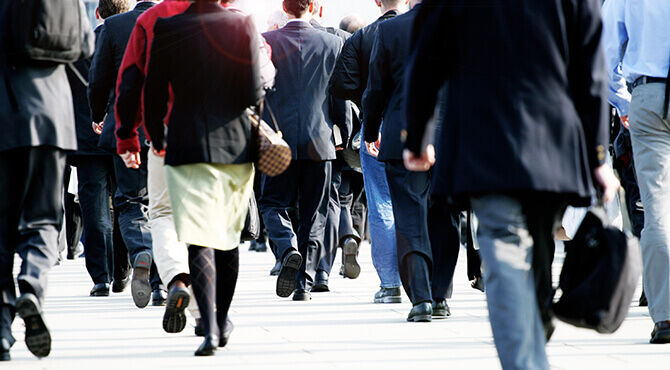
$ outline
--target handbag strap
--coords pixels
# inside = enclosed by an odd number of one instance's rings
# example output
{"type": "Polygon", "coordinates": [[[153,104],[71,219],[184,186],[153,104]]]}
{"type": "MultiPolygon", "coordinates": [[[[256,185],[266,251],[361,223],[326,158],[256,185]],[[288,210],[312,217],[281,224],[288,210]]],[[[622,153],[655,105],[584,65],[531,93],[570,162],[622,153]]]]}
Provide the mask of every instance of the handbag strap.
{"type": "Polygon", "coordinates": [[[278,125],[277,121],[269,103],[268,104],[266,100],[263,100],[260,105],[260,108],[259,117],[262,117],[262,113],[264,108],[267,108],[267,110],[270,116],[271,120],[276,132],[281,136],[281,132],[278,125]]]}

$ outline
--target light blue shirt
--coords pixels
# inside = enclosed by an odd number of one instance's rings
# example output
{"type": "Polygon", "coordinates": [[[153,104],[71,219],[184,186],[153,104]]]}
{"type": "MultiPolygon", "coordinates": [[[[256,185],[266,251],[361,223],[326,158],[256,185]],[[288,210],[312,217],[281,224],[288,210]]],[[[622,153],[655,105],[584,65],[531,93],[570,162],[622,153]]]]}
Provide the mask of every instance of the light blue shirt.
{"type": "Polygon", "coordinates": [[[667,77],[670,64],[670,0],[606,0],[603,6],[603,43],[606,56],[609,79],[609,102],[616,107],[621,116],[627,116],[631,97],[626,86],[626,82],[632,83],[642,76],[659,77],[667,77]]]}

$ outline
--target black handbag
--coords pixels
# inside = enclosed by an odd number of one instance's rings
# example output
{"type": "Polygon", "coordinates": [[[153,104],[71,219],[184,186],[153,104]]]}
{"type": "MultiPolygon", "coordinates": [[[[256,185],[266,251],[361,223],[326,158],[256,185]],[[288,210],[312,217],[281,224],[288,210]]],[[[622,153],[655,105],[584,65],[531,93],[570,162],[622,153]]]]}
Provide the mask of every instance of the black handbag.
{"type": "Polygon", "coordinates": [[[574,326],[592,329],[600,333],[613,333],[620,327],[628,312],[641,272],[641,253],[637,239],[630,234],[607,225],[607,218],[603,206],[598,206],[587,213],[574,238],[570,241],[565,242],[566,255],[560,276],[559,287],[563,294],[552,307],[557,318],[574,326]]]}
{"type": "Polygon", "coordinates": [[[252,193],[250,197],[248,213],[247,214],[244,227],[241,233],[240,240],[243,241],[252,241],[258,239],[260,232],[260,219],[259,212],[254,192],[252,189],[252,193]]]}

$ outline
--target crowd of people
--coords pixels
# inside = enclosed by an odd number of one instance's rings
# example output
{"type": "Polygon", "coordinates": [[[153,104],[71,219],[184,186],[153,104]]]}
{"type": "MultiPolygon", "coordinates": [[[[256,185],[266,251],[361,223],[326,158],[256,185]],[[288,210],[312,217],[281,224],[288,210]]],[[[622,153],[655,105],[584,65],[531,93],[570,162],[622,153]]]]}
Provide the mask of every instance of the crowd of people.
{"type": "MultiPolygon", "coordinates": [[[[93,283],[90,295],[97,298],[130,289],[136,307],[165,306],[162,326],[167,333],[181,333],[187,325],[187,309],[196,321],[195,334],[205,338],[194,355],[208,357],[227,344],[234,327],[228,315],[238,278],[241,236],[257,203],[261,231],[248,249],[275,255],[276,296],[302,302],[329,291],[329,280],[340,250],[342,277],[356,279],[362,271],[357,259],[366,238],[381,288],[369,295],[375,304],[401,303],[403,289],[412,305],[406,321],[423,322],[447,318],[459,250],[467,246],[468,274],[472,287],[486,292],[491,327],[503,369],[549,369],[545,346],[554,330],[552,265],[556,238],[571,238],[565,219],[567,207],[590,207],[597,198],[616,207],[621,180],[632,231],[640,240],[644,264],[642,305],[648,305],[653,324],[651,343],[670,343],[670,79],[670,3],[664,0],[481,1],[471,7],[466,0],[373,0],[382,15],[370,25],[354,14],[343,18],[338,28],[322,24],[326,0],[285,0],[267,21],[268,32],[259,34],[252,17],[235,7],[235,0],[157,1],[99,0],[95,30],[90,26],[81,2],[74,0],[71,10],[77,23],[76,54],[67,64],[47,52],[60,40],[39,44],[43,53],[19,60],[15,3],[0,1],[0,23],[5,24],[0,42],[0,107],[4,130],[0,146],[0,360],[8,362],[14,338],[10,329],[16,314],[26,322],[26,347],[38,357],[49,356],[52,339],[42,311],[48,273],[64,251],[73,259],[83,243],[86,268],[93,283]],[[288,169],[274,177],[256,170],[257,136],[251,115],[275,122],[292,155],[288,169]],[[14,254],[21,256],[17,298],[13,272],[14,254]]],[[[29,49],[37,51],[38,28],[29,49]]],[[[58,8],[50,4],[41,16],[58,8]]]]}

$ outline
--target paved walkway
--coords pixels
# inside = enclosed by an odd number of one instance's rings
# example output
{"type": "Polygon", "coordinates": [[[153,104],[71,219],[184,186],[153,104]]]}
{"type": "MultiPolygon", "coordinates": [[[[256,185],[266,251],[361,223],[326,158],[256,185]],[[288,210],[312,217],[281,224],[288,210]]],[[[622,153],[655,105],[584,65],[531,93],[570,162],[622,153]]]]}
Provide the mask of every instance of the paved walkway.
{"type": "MultiPolygon", "coordinates": [[[[236,327],[228,347],[209,358],[194,358],[193,353],[202,340],[194,336],[192,322],[182,333],[169,335],[163,332],[161,324],[163,307],[136,308],[128,291],[103,298],[88,297],[91,284],[82,259],[67,261],[52,270],[45,308],[53,339],[52,354],[47,358],[39,361],[28,352],[23,341],[23,321],[15,320],[14,333],[18,340],[12,351],[13,362],[0,364],[0,369],[144,369],[239,368],[306,369],[335,368],[349,369],[368,368],[372,369],[405,368],[494,369],[499,367],[488,321],[484,295],[470,288],[466,278],[464,258],[460,259],[456,274],[454,299],[449,302],[453,317],[430,323],[408,323],[404,321],[411,307],[406,298],[402,304],[378,305],[372,303],[372,297],[377,288],[378,280],[370,261],[369,245],[365,245],[361,253],[363,274],[356,280],[347,280],[334,276],[330,283],[332,293],[315,293],[311,302],[296,302],[274,296],[275,279],[267,274],[273,263],[272,253],[248,253],[245,246],[241,255],[241,268],[237,291],[230,315],[236,327]]],[[[670,345],[649,345],[648,341],[652,326],[646,308],[633,307],[623,327],[615,335],[602,335],[560,323],[548,348],[552,367],[560,369],[668,369],[670,365],[670,345]]]]}

